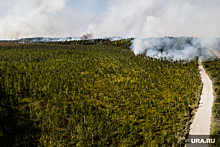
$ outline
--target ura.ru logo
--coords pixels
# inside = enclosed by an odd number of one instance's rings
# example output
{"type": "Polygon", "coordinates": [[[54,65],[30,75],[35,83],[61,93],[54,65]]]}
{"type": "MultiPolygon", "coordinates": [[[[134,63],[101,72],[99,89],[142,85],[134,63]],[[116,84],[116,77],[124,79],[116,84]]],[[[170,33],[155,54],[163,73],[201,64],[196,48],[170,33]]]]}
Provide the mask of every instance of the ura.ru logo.
{"type": "Polygon", "coordinates": [[[211,139],[207,138],[208,139],[191,139],[191,143],[215,143],[215,139],[211,139]]]}

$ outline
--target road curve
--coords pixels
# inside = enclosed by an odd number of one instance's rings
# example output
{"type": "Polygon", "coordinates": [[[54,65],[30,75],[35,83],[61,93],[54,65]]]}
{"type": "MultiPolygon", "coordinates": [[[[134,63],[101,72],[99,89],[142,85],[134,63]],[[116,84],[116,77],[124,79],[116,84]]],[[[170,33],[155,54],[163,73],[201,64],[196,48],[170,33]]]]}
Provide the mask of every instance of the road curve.
{"type": "Polygon", "coordinates": [[[198,110],[195,115],[193,122],[190,127],[190,131],[189,135],[208,135],[210,134],[211,116],[213,101],[213,94],[212,83],[210,79],[206,73],[200,61],[199,66],[200,73],[202,80],[203,84],[203,88],[200,102],[198,110]]]}

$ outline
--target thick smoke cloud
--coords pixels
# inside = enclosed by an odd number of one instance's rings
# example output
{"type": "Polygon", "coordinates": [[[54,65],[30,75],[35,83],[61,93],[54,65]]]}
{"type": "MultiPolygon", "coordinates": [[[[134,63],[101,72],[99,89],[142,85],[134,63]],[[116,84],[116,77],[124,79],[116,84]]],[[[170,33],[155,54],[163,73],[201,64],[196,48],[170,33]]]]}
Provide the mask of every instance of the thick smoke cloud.
{"type": "Polygon", "coordinates": [[[220,31],[220,0],[165,0],[161,1],[157,0],[105,0],[107,7],[99,11],[99,8],[95,7],[100,3],[104,3],[103,0],[96,0],[92,1],[88,0],[76,1],[77,5],[72,8],[65,4],[71,1],[61,0],[31,0],[27,1],[23,0],[14,0],[8,10],[3,13],[0,9],[0,39],[24,37],[32,37],[36,36],[40,37],[45,36],[67,36],[78,37],[86,33],[90,30],[94,33],[94,38],[118,36],[121,37],[139,37],[144,38],[157,37],[172,36],[176,37],[183,36],[189,36],[202,38],[203,43],[212,39],[212,38],[219,37],[220,31]]]}
{"type": "Polygon", "coordinates": [[[11,3],[11,7],[9,11],[5,15],[0,17],[1,18],[0,25],[0,39],[7,39],[23,37],[34,37],[51,36],[56,35],[58,29],[62,29],[57,27],[57,25],[56,21],[54,17],[56,13],[62,11],[65,7],[65,0],[31,0],[27,1],[23,0],[16,0],[12,2],[11,3]]]}
{"type": "Polygon", "coordinates": [[[133,39],[132,45],[131,47],[136,55],[138,54],[145,53],[146,53],[147,56],[149,56],[157,58],[165,57],[174,59],[175,60],[181,59],[186,60],[196,59],[195,58],[195,57],[200,55],[201,53],[201,41],[199,38],[185,37],[174,37],[176,38],[170,37],[166,37],[164,38],[138,38],[134,40],[133,39]]]}
{"type": "Polygon", "coordinates": [[[158,48],[149,48],[149,44],[154,44],[156,45],[163,43],[170,45],[170,40],[166,40],[157,39],[151,40],[147,39],[143,40],[142,38],[158,37],[171,36],[175,37],[184,36],[198,37],[202,39],[202,44],[204,45],[213,41],[213,39],[220,36],[220,1],[218,0],[166,0],[162,1],[148,0],[147,1],[123,0],[119,1],[113,0],[109,2],[110,6],[110,11],[104,19],[102,23],[96,27],[94,32],[95,34],[111,36],[113,34],[118,36],[131,37],[138,37],[134,41],[131,47],[136,54],[145,51],[147,55],[159,58],[160,57],[174,57],[174,59],[187,59],[194,58],[195,55],[197,55],[197,49],[194,48],[194,46],[186,44],[183,42],[181,50],[177,50],[174,46],[171,50],[161,53],[158,48]],[[146,47],[148,49],[146,52],[146,47]]]}
{"type": "Polygon", "coordinates": [[[146,38],[153,37],[176,36],[174,37],[185,36],[189,36],[198,37],[207,40],[211,38],[219,37],[220,31],[220,26],[219,28],[220,20],[220,0],[166,0],[162,1],[154,0],[142,0],[138,1],[134,0],[112,0],[109,1],[110,9],[109,13],[103,19],[102,23],[96,25],[94,33],[100,36],[106,35],[107,36],[113,36],[111,35],[126,37],[139,37],[146,38]]]}

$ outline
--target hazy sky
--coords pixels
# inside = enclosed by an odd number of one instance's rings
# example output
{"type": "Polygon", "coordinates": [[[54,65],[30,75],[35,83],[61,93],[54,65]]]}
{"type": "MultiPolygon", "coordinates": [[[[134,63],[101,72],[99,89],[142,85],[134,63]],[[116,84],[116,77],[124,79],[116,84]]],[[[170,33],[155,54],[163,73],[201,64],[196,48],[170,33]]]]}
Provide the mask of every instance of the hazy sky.
{"type": "Polygon", "coordinates": [[[220,37],[220,0],[27,0],[0,0],[0,39],[7,39],[25,37],[47,36],[50,37],[54,36],[58,37],[67,36],[80,36],[89,32],[92,31],[95,37],[119,36],[124,37],[152,37],[175,36],[194,36],[204,38],[220,37]]]}

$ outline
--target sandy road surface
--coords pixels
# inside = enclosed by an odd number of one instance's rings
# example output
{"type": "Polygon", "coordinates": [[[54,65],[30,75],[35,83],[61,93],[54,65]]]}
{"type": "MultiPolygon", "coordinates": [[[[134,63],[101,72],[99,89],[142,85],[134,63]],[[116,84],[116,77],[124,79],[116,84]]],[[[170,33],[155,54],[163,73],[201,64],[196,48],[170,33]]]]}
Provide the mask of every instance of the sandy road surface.
{"type": "Polygon", "coordinates": [[[212,83],[210,79],[206,73],[201,63],[199,63],[199,68],[202,79],[203,85],[204,83],[203,88],[200,103],[198,110],[195,115],[195,117],[191,126],[190,127],[190,135],[208,135],[210,134],[211,116],[213,101],[213,94],[212,83]]]}
{"type": "MultiPolygon", "coordinates": [[[[210,135],[211,116],[213,101],[213,94],[212,83],[210,79],[206,73],[203,67],[201,62],[200,61],[199,66],[200,74],[202,78],[203,86],[203,88],[200,102],[198,110],[195,115],[193,122],[190,127],[190,131],[189,135],[210,135]]],[[[209,145],[205,144],[186,144],[186,146],[198,147],[207,146],[209,145]]]]}

